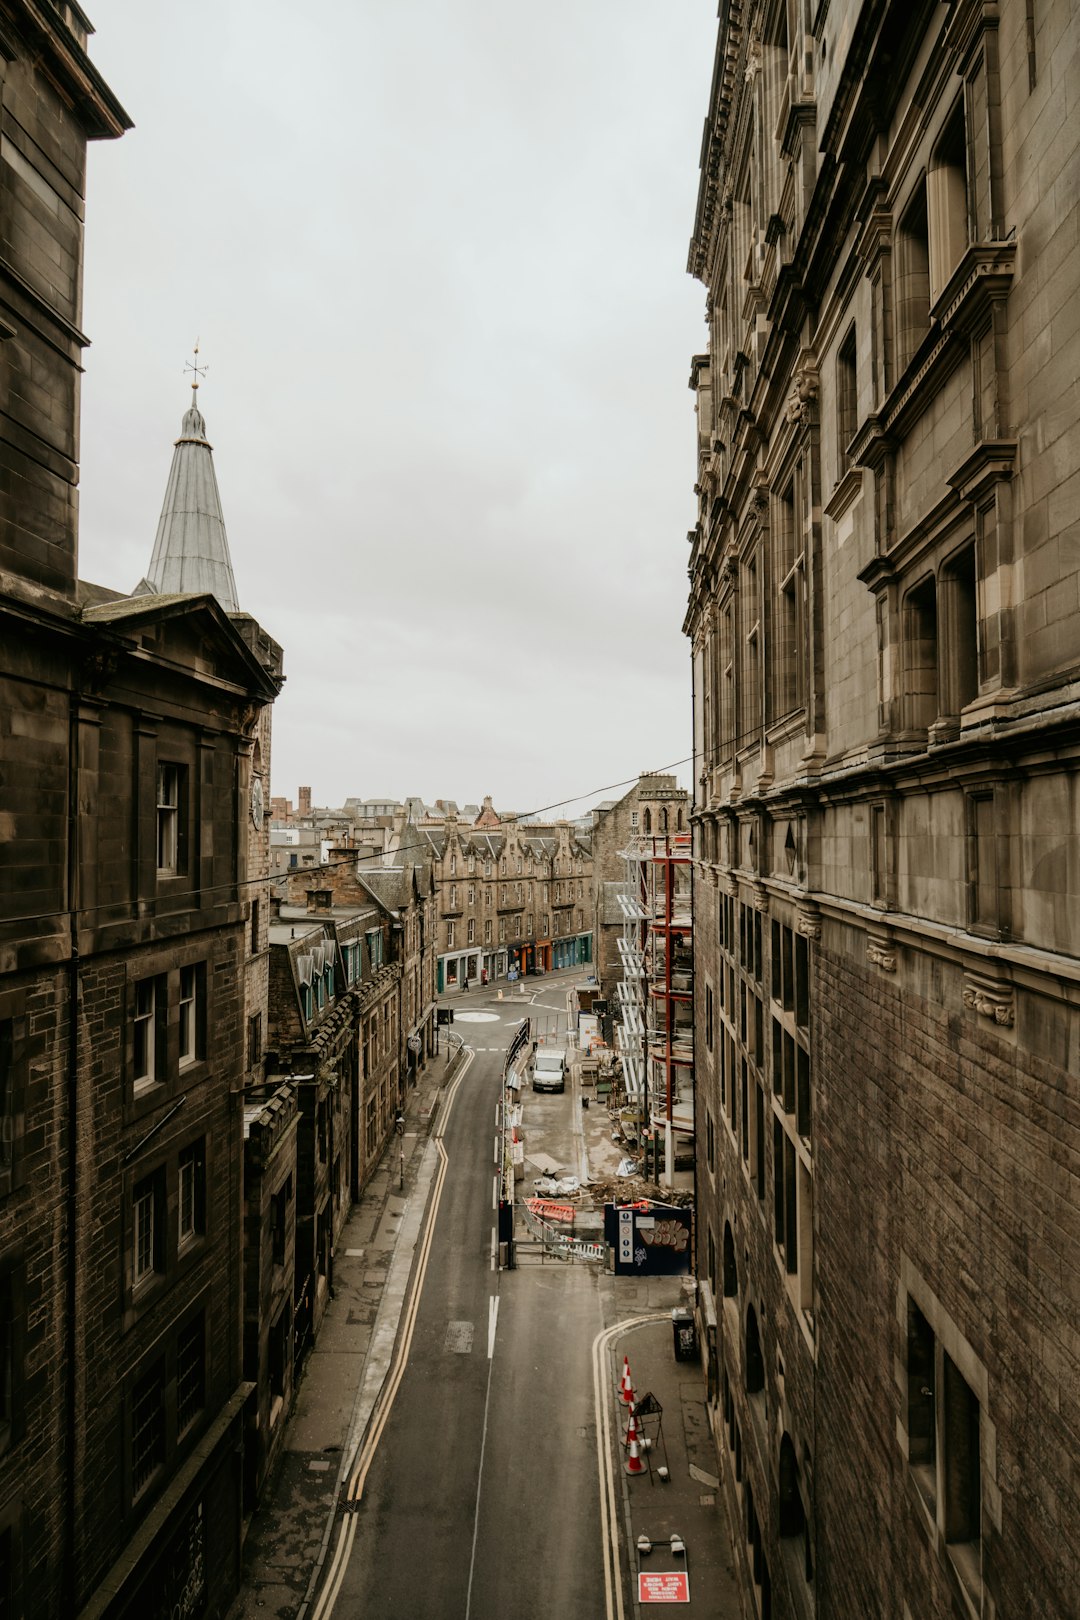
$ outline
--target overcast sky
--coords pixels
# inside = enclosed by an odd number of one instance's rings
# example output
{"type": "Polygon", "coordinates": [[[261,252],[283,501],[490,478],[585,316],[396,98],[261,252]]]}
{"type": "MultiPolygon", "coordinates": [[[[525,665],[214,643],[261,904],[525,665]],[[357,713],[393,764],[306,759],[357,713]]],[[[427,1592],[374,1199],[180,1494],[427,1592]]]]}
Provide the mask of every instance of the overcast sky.
{"type": "Polygon", "coordinates": [[[148,566],[175,438],[191,396],[182,371],[197,335],[209,370],[198,397],[212,445],[240,601],[284,647],[287,682],[274,713],[273,791],[291,797],[307,782],[317,804],[339,804],[347,795],[448,797],[526,812],[683,760],[691,748],[689,646],[681,634],[696,466],[689,358],[705,346],[704,290],[685,273],[716,28],[716,0],[323,0],[195,0],[169,7],[138,0],[86,0],[96,29],[89,51],[136,125],[121,141],[90,148],[83,327],[91,338],[83,387],[80,574],[112,588],[132,589],[148,566]]]}

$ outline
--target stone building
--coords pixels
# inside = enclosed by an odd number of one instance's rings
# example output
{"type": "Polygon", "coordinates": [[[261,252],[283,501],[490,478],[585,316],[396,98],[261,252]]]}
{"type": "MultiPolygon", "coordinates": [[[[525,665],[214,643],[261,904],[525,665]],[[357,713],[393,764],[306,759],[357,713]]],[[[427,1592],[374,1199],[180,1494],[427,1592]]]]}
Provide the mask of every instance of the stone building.
{"type": "Polygon", "coordinates": [[[393,918],[392,951],[401,968],[400,1012],[402,1083],[406,1086],[415,1083],[419,1071],[436,1051],[437,919],[435,886],[432,870],[415,838],[407,835],[397,857],[387,857],[387,865],[362,867],[364,885],[387,907],[393,918]]]}
{"type": "Polygon", "coordinates": [[[254,1386],[247,1405],[244,1447],[244,1504],[247,1511],[253,1510],[282,1450],[295,1384],[293,1346],[296,1251],[298,1102],[294,1085],[287,1082],[246,1091],[244,1109],[243,1377],[254,1386]]]}
{"type": "Polygon", "coordinates": [[[750,1599],[760,1615],[943,1620],[944,1616],[1066,1615],[1076,1607],[1080,1374],[1076,1335],[1076,1077],[1080,1070],[1080,553],[1077,548],[1080,125],[1070,98],[1080,77],[1080,12],[1064,2],[752,3],[722,7],[689,268],[706,285],[709,351],[696,357],[699,518],[689,550],[695,713],[695,934],[700,1296],[713,1424],[725,1463],[723,1489],[750,1599]]]}
{"type": "Polygon", "coordinates": [[[296,873],[271,905],[265,1081],[245,1093],[244,1196],[244,1373],[255,1389],[246,1409],[245,1503],[252,1508],[280,1453],[300,1366],[318,1333],[332,1289],[334,1250],[353,1202],[359,1198],[384,1151],[409,1084],[435,1049],[434,893],[429,870],[414,862],[362,875],[355,855],[340,856],[326,865],[296,873]]]}
{"type": "Polygon", "coordinates": [[[87,22],[76,4],[47,9],[6,0],[0,11],[3,40],[3,286],[0,570],[1,739],[0,1090],[5,1150],[0,1178],[0,1603],[10,1615],[146,1615],[177,1599],[218,1611],[235,1587],[241,1504],[235,1461],[246,1394],[240,1350],[240,1155],[249,918],[249,797],[261,717],[280,687],[280,649],[205,587],[129,597],[78,581],[75,508],[85,141],[120,134],[129,121],[86,57],[87,22]]]}
{"type": "Polygon", "coordinates": [[[592,961],[591,837],[565,821],[549,824],[519,821],[514,816],[499,817],[488,795],[474,821],[461,821],[454,809],[420,820],[415,826],[432,865],[439,921],[437,992],[501,978],[511,971],[525,976],[592,961]]]}
{"type": "MultiPolygon", "coordinates": [[[[119,135],[130,122],[85,55],[89,24],[75,3],[53,8],[2,0],[3,152],[0,158],[0,215],[4,222],[0,356],[6,405],[0,433],[0,870],[0,1109],[0,1609],[19,1616],[144,1616],[178,1604],[193,1612],[221,1613],[238,1580],[242,1411],[249,1392],[241,1362],[241,1096],[249,1068],[244,1036],[261,977],[252,899],[266,879],[256,811],[270,747],[267,713],[280,684],[281,652],[218,579],[147,580],[132,598],[77,579],[76,505],[83,195],[87,139],[119,135]]],[[[167,494],[160,539],[182,506],[167,494]]],[[[181,437],[196,431],[194,403],[181,437]]]]}
{"type": "Polygon", "coordinates": [[[624,916],[619,901],[626,885],[626,853],[632,842],[641,837],[689,831],[689,795],[670,774],[644,773],[621,799],[600,805],[593,813],[591,838],[592,852],[592,897],[595,974],[603,997],[610,999],[623,972],[617,941],[622,935],[624,916]]]}
{"type": "MultiPolygon", "coordinates": [[[[386,949],[380,957],[400,970],[400,989],[397,1022],[400,1031],[399,1070],[402,1087],[409,1083],[436,1049],[435,1003],[437,931],[435,884],[423,842],[406,826],[397,854],[378,865],[361,855],[339,850],[331,860],[312,871],[294,874],[285,885],[287,904],[279,907],[282,921],[297,915],[296,908],[334,920],[376,915],[380,926],[389,921],[386,949]]],[[[354,1178],[354,1197],[358,1196],[366,1176],[354,1178]]]]}

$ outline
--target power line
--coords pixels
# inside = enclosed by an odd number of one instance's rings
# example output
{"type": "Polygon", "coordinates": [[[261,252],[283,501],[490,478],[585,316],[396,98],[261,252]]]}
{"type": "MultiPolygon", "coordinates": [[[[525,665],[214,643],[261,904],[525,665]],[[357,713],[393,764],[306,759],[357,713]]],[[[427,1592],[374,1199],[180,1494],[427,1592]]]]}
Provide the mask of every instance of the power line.
{"type": "MultiPolygon", "coordinates": [[[[692,762],[697,757],[693,754],[670,764],[637,774],[618,782],[576,794],[526,812],[526,820],[634,783],[643,775],[661,774],[692,762]]],[[[38,922],[53,922],[69,917],[73,912],[80,918],[91,917],[98,912],[115,909],[124,903],[113,900],[88,907],[69,907],[47,912],[0,918],[0,929],[19,924],[38,922]]],[[[372,870],[393,870],[385,865],[387,851],[377,851],[365,857],[353,850],[334,850],[320,867],[351,863],[358,868],[372,862],[372,870]]],[[[288,872],[250,879],[241,879],[197,889],[199,896],[208,898],[220,893],[233,893],[288,878],[292,873],[288,872]]],[[[431,840],[421,837],[390,852],[393,858],[413,850],[423,850],[431,854],[431,840]]],[[[300,872],[317,872],[320,868],[302,868],[300,872]]]]}

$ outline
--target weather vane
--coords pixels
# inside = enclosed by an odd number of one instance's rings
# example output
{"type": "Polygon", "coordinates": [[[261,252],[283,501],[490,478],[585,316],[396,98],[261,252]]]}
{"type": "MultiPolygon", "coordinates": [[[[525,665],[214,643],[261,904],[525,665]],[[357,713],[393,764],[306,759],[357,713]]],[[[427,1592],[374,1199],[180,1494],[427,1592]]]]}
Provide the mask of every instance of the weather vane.
{"type": "Polygon", "coordinates": [[[200,366],[198,362],[199,346],[199,342],[197,338],[194,348],[194,357],[192,362],[185,362],[184,372],[193,372],[193,380],[192,385],[193,393],[198,389],[200,378],[205,375],[209,368],[207,364],[200,366]]]}

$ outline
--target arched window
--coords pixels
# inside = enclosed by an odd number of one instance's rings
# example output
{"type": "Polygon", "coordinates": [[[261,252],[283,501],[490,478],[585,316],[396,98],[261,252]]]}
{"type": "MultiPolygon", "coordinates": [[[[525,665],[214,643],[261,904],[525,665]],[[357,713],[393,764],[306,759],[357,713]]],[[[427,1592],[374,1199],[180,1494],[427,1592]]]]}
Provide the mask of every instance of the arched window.
{"type": "Polygon", "coordinates": [[[659,813],[659,831],[665,834],[668,830],[668,812],[666,807],[662,807],[659,813]]]}
{"type": "Polygon", "coordinates": [[[747,1307],[746,1320],[746,1341],[745,1380],[747,1393],[753,1394],[762,1391],[764,1387],[764,1364],[761,1347],[756,1314],[752,1305],[747,1307]]]}
{"type": "Polygon", "coordinates": [[[735,1297],[738,1292],[738,1280],[737,1265],[732,1232],[729,1223],[725,1223],[723,1239],[723,1292],[725,1297],[735,1297]]]}
{"type": "Polygon", "coordinates": [[[811,1552],[809,1526],[801,1493],[799,1468],[794,1446],[789,1434],[785,1433],[781,1440],[778,1477],[779,1529],[780,1538],[801,1538],[803,1545],[803,1565],[806,1581],[813,1578],[813,1564],[811,1552]]]}
{"type": "Polygon", "coordinates": [[[779,1506],[779,1534],[784,1537],[801,1534],[805,1519],[798,1483],[799,1470],[793,1444],[789,1435],[785,1433],[782,1437],[779,1456],[779,1477],[778,1484],[779,1506]]]}
{"type": "Polygon", "coordinates": [[[643,830],[645,834],[651,834],[651,813],[647,807],[643,813],[643,830]]]}

